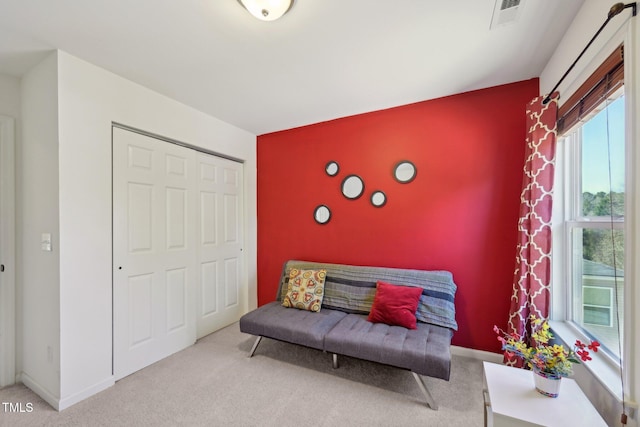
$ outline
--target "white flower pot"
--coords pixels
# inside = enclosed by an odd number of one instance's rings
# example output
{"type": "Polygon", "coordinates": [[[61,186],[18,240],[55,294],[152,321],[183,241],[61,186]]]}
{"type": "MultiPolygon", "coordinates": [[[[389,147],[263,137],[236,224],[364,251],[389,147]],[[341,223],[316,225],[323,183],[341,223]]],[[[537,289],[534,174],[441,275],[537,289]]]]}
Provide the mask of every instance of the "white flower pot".
{"type": "Polygon", "coordinates": [[[536,390],[540,393],[548,397],[556,398],[559,394],[561,382],[562,377],[546,373],[534,368],[533,370],[534,382],[536,390]]]}

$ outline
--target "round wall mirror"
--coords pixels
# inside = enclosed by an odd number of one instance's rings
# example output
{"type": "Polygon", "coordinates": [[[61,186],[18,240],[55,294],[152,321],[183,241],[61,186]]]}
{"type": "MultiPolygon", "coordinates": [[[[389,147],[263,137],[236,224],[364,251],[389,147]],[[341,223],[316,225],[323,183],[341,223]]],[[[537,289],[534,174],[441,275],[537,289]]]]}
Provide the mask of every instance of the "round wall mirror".
{"type": "Polygon", "coordinates": [[[331,217],[331,212],[329,208],[325,205],[320,205],[315,209],[314,213],[314,217],[315,221],[319,224],[324,224],[328,223],[331,217]]]}
{"type": "Polygon", "coordinates": [[[363,194],[364,190],[364,183],[360,177],[356,175],[349,175],[343,180],[342,185],[342,192],[345,197],[349,199],[357,199],[363,194]]]}
{"type": "Polygon", "coordinates": [[[382,207],[386,202],[386,196],[384,192],[378,190],[378,191],[373,192],[371,196],[371,202],[374,207],[382,207]]]}
{"type": "Polygon", "coordinates": [[[417,174],[417,170],[415,166],[412,162],[408,161],[401,161],[395,166],[394,171],[394,177],[398,182],[403,183],[408,183],[414,180],[417,174]]]}
{"type": "Polygon", "coordinates": [[[326,172],[329,176],[333,176],[337,175],[339,171],[339,167],[338,163],[334,161],[331,161],[327,163],[325,168],[326,172]]]}

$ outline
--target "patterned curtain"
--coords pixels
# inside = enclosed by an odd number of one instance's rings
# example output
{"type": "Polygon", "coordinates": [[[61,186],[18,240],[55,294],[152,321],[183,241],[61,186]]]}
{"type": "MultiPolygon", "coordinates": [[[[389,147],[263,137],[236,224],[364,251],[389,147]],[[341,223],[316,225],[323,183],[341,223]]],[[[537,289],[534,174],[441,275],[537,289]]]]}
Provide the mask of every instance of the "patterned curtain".
{"type": "MultiPolygon", "coordinates": [[[[551,100],[547,104],[543,104],[543,96],[534,99],[527,105],[526,118],[527,133],[526,142],[526,158],[524,167],[523,184],[520,200],[520,215],[518,225],[518,241],[513,286],[507,332],[529,337],[531,332],[528,320],[531,314],[546,320],[549,313],[551,264],[550,266],[551,237],[552,193],[553,185],[557,127],[557,94],[554,93],[551,100]]],[[[507,364],[519,364],[519,361],[504,359],[507,364]]]]}

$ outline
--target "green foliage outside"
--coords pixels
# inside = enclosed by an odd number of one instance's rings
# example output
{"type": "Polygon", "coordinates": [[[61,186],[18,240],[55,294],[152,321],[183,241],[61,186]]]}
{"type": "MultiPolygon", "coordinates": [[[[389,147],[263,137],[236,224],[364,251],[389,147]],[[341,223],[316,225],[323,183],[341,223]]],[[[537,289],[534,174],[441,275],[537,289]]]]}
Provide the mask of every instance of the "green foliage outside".
{"type": "Polygon", "coordinates": [[[582,213],[584,217],[603,216],[610,217],[611,208],[613,205],[613,210],[614,218],[619,218],[624,216],[624,192],[611,192],[611,199],[609,193],[602,192],[602,191],[595,194],[588,192],[583,193],[583,204],[582,213]]]}
{"type": "MultiPolygon", "coordinates": [[[[583,255],[584,259],[614,267],[614,253],[615,255],[615,265],[618,270],[624,269],[624,230],[597,229],[583,229],[583,255]]],[[[587,192],[583,194],[583,216],[588,217],[598,216],[603,217],[609,217],[613,206],[614,219],[622,219],[624,216],[624,193],[619,193],[613,192],[610,199],[609,193],[601,192],[594,194],[587,192]]]]}

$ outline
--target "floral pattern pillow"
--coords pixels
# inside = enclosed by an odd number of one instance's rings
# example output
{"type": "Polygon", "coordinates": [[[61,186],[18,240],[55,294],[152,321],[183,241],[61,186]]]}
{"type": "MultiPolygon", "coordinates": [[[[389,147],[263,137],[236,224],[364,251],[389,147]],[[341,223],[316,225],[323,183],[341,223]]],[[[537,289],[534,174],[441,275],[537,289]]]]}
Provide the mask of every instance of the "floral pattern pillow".
{"type": "Polygon", "coordinates": [[[282,304],[285,307],[291,307],[316,312],[320,311],[324,294],[324,284],[326,276],[326,270],[300,270],[292,267],[289,276],[288,289],[282,304]]]}

